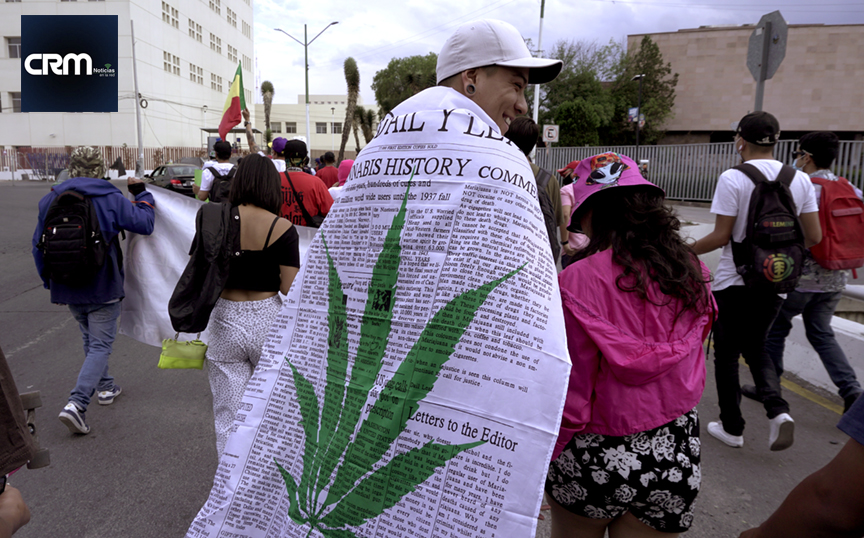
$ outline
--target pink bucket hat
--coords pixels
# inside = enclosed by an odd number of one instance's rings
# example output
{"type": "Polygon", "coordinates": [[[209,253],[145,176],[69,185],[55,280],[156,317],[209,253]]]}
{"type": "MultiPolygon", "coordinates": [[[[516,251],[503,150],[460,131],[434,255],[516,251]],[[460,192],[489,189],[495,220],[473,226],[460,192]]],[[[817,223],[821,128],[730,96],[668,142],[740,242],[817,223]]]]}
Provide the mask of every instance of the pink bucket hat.
{"type": "Polygon", "coordinates": [[[344,185],[350,172],[352,166],[355,161],[346,159],[341,161],[339,165],[337,174],[338,180],[338,184],[340,187],[344,185]]]}
{"type": "Polygon", "coordinates": [[[571,219],[567,230],[574,231],[579,231],[579,223],[577,214],[585,202],[594,194],[617,187],[644,187],[656,189],[665,196],[664,191],[641,176],[638,166],[632,159],[626,156],[611,152],[607,152],[583,159],[575,169],[574,174],[577,178],[573,185],[574,202],[571,212],[571,219]],[[574,220],[576,224],[574,229],[574,220]]]}

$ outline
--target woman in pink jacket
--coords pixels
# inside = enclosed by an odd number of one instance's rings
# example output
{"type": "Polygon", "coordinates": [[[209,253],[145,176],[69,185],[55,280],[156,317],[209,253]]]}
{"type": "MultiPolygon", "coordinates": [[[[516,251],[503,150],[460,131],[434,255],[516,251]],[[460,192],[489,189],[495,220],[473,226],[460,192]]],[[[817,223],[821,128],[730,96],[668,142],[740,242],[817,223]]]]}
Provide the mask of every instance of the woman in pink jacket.
{"type": "Polygon", "coordinates": [[[584,159],[577,168],[570,231],[583,231],[591,240],[559,278],[572,368],[560,432],[547,477],[546,492],[552,499],[552,538],[603,537],[608,527],[610,537],[671,536],[687,530],[692,523],[694,502],[701,483],[699,426],[696,408],[704,388],[706,372],[702,344],[709,331],[715,307],[708,285],[709,272],[679,237],[680,222],[664,204],[664,191],[642,178],[634,161],[613,152],[584,159]]]}

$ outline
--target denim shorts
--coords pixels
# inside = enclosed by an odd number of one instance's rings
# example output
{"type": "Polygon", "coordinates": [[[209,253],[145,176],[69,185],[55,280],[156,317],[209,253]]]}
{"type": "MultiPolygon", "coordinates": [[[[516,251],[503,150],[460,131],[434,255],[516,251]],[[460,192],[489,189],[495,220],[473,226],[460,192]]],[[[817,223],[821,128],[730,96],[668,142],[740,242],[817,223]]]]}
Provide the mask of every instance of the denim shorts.
{"type": "Polygon", "coordinates": [[[628,511],[648,526],[659,531],[677,533],[686,531],[692,525],[694,504],[701,485],[699,423],[696,408],[657,428],[621,437],[588,433],[575,435],[549,467],[545,490],[562,507],[575,514],[594,519],[616,518],[628,511]]]}

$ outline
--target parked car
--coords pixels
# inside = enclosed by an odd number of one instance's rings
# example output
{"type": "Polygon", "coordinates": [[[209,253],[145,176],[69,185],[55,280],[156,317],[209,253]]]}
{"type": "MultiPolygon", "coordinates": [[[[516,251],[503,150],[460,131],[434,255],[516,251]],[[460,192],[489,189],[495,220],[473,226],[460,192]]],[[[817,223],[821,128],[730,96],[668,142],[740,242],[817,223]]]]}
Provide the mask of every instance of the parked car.
{"type": "Polygon", "coordinates": [[[199,166],[188,164],[170,164],[157,167],[151,174],[144,176],[152,184],[192,197],[194,197],[193,188],[195,175],[195,171],[202,168],[199,166]]]}

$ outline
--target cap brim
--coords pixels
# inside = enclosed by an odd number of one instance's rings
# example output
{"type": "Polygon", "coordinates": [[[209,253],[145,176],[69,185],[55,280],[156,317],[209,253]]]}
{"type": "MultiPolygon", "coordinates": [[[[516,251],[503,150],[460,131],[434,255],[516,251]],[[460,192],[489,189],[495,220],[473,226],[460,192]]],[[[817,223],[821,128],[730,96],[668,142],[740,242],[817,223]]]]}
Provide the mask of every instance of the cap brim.
{"type": "Polygon", "coordinates": [[[539,58],[524,58],[520,59],[494,63],[497,65],[508,67],[529,68],[529,84],[542,84],[547,83],[555,79],[559,74],[563,67],[563,62],[558,60],[539,58]]]}

